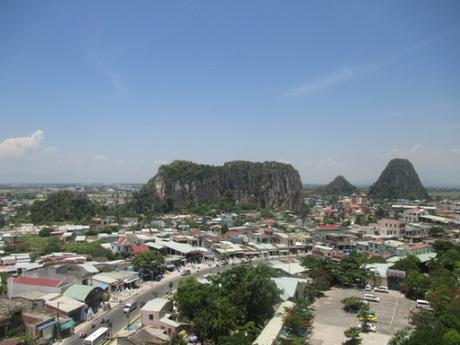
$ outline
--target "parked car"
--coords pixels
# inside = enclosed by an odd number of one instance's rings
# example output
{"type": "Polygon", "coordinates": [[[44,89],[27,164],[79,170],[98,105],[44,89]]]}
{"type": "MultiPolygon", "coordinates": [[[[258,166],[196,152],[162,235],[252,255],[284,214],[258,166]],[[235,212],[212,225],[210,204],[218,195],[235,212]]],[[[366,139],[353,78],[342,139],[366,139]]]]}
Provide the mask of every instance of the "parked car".
{"type": "Polygon", "coordinates": [[[372,289],[371,285],[367,284],[364,289],[366,291],[372,291],[372,289]]]}
{"type": "Polygon", "coordinates": [[[376,332],[376,326],[372,324],[366,323],[360,323],[358,326],[358,328],[362,329],[365,332],[376,332]]]}
{"type": "Polygon", "coordinates": [[[425,300],[418,299],[417,301],[416,299],[416,308],[424,309],[429,310],[433,310],[433,309],[430,302],[425,300]]]}
{"type": "Polygon", "coordinates": [[[358,317],[359,321],[364,322],[362,321],[372,322],[376,322],[378,321],[378,317],[376,316],[374,311],[370,310],[366,311],[362,311],[358,313],[358,317]]]}
{"type": "Polygon", "coordinates": [[[181,276],[186,276],[191,274],[191,271],[188,269],[186,269],[181,272],[181,276]]]}
{"type": "Polygon", "coordinates": [[[372,294],[364,294],[364,295],[363,299],[367,301],[374,302],[380,303],[378,302],[380,302],[380,298],[372,294]]]}
{"type": "Polygon", "coordinates": [[[136,309],[137,307],[137,302],[136,301],[129,303],[125,303],[122,309],[124,313],[129,313],[136,309]]]}
{"type": "Polygon", "coordinates": [[[384,286],[378,286],[374,288],[374,291],[377,292],[382,292],[387,293],[389,292],[388,287],[384,286]]]}
{"type": "Polygon", "coordinates": [[[161,274],[158,275],[153,278],[154,281],[161,281],[161,280],[163,277],[163,275],[161,274]]]}

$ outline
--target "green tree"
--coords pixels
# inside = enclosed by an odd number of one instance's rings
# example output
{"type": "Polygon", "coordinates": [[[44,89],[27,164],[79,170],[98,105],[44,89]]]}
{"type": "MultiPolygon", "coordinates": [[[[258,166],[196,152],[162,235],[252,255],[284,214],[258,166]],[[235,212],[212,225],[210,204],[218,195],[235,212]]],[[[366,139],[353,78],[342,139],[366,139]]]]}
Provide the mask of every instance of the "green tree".
{"type": "Polygon", "coordinates": [[[344,298],[341,302],[344,306],[343,309],[347,312],[352,313],[356,313],[362,309],[365,305],[361,299],[357,297],[348,297],[344,298]]]}
{"type": "Polygon", "coordinates": [[[409,315],[409,320],[411,325],[417,330],[422,330],[428,328],[429,328],[434,324],[435,320],[435,316],[433,312],[428,310],[420,309],[421,310],[416,310],[412,311],[409,315]]]}
{"type": "Polygon", "coordinates": [[[406,272],[406,274],[412,271],[420,272],[421,270],[421,263],[419,258],[413,255],[409,255],[402,259],[401,259],[394,264],[391,268],[394,269],[404,271],[406,272]]]}
{"type": "Polygon", "coordinates": [[[386,263],[386,259],[383,257],[379,255],[373,255],[368,258],[367,263],[371,264],[374,263],[386,263]]]}
{"type": "MultiPolygon", "coordinates": [[[[7,225],[7,223],[5,218],[1,213],[0,216],[0,228],[1,228],[7,225]]],[[[1,207],[0,209],[1,211],[1,207]]]]}
{"type": "Polygon", "coordinates": [[[96,205],[90,201],[86,194],[77,192],[65,191],[57,191],[59,192],[52,193],[43,201],[39,200],[35,201],[30,208],[31,214],[31,219],[34,224],[46,224],[54,222],[72,221],[73,222],[89,223],[91,217],[95,215],[96,211],[96,205]]]}
{"type": "Polygon", "coordinates": [[[163,255],[157,251],[149,251],[137,254],[136,254],[132,261],[133,267],[136,271],[148,270],[149,271],[159,271],[162,266],[164,262],[163,255]]]}
{"type": "Polygon", "coordinates": [[[309,309],[307,305],[300,300],[299,303],[294,306],[290,308],[286,308],[286,314],[284,320],[284,325],[290,329],[291,329],[293,333],[297,335],[301,335],[306,333],[310,331],[312,324],[314,316],[313,312],[309,309]]]}
{"type": "Polygon", "coordinates": [[[451,329],[444,333],[444,334],[442,338],[443,344],[444,345],[460,345],[460,333],[454,329],[451,329]]]}
{"type": "Polygon", "coordinates": [[[46,227],[44,228],[39,231],[39,236],[42,237],[48,237],[50,236],[52,231],[53,231],[53,229],[48,227],[46,227]]]}
{"type": "Polygon", "coordinates": [[[169,342],[163,345],[187,345],[187,341],[180,335],[176,332],[174,332],[171,336],[169,342]]]}
{"type": "Polygon", "coordinates": [[[264,325],[265,321],[273,315],[273,305],[279,301],[280,292],[271,278],[275,272],[267,266],[245,267],[236,267],[212,277],[210,284],[200,284],[195,278],[191,277],[180,282],[173,297],[177,307],[180,319],[191,322],[192,330],[204,341],[210,341],[215,344],[237,344],[237,340],[242,344],[250,344],[256,336],[258,328],[264,325]]]}
{"type": "Polygon", "coordinates": [[[4,272],[3,272],[1,273],[0,274],[0,296],[8,294],[7,293],[7,286],[8,286],[7,282],[8,278],[8,274],[4,272]]]}
{"type": "Polygon", "coordinates": [[[344,335],[345,335],[347,339],[344,343],[343,341],[343,345],[360,345],[362,342],[362,340],[360,336],[360,329],[356,327],[352,327],[344,331],[344,335]]]}
{"type": "Polygon", "coordinates": [[[408,329],[403,329],[397,331],[389,342],[388,345],[404,345],[410,337],[410,330],[408,329]]]}
{"type": "Polygon", "coordinates": [[[58,238],[56,237],[51,237],[47,239],[47,242],[45,246],[40,254],[42,255],[46,255],[55,252],[60,252],[61,250],[61,246],[58,238]]]}
{"type": "Polygon", "coordinates": [[[112,261],[115,257],[111,251],[106,249],[102,247],[100,241],[96,241],[94,242],[87,242],[79,243],[73,242],[65,244],[61,246],[61,251],[72,252],[79,254],[83,254],[91,256],[93,258],[106,258],[112,261]]]}
{"type": "Polygon", "coordinates": [[[223,296],[228,296],[233,303],[241,313],[241,319],[248,321],[253,321],[257,325],[263,325],[265,320],[272,317],[273,313],[273,305],[279,301],[280,291],[271,279],[275,272],[263,264],[255,267],[248,266],[242,267],[237,267],[231,270],[218,274],[213,280],[213,285],[222,287],[223,296]]]}
{"type": "Polygon", "coordinates": [[[211,286],[207,285],[200,284],[194,277],[190,277],[180,282],[178,286],[174,295],[174,299],[180,316],[188,320],[193,320],[201,308],[206,308],[208,304],[208,296],[210,293],[211,286]]]}
{"type": "Polygon", "coordinates": [[[441,227],[435,226],[430,228],[429,231],[430,236],[437,238],[441,237],[441,236],[444,232],[443,228],[441,227]]]}
{"type": "Polygon", "coordinates": [[[193,318],[192,330],[202,339],[209,339],[218,344],[218,339],[223,336],[227,336],[236,328],[238,312],[233,304],[226,298],[219,297],[215,298],[211,295],[212,300],[210,302],[209,308],[199,310],[194,319],[193,318]]]}
{"type": "Polygon", "coordinates": [[[428,275],[414,271],[409,271],[409,274],[402,280],[401,285],[401,290],[408,298],[415,299],[424,299],[426,294],[430,287],[431,281],[428,275]]]}
{"type": "Polygon", "coordinates": [[[407,345],[431,345],[438,344],[443,345],[442,337],[442,333],[438,330],[430,328],[426,329],[421,330],[411,333],[410,337],[407,341],[402,344],[407,345]]]}

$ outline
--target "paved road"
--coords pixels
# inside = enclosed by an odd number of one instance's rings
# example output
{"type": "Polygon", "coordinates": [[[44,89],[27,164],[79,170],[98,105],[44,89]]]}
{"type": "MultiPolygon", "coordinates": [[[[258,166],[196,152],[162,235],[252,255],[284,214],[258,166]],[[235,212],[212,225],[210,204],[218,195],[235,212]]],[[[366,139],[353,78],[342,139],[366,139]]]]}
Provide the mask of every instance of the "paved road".
{"type": "MultiPolygon", "coordinates": [[[[101,319],[109,319],[112,323],[112,334],[115,334],[127,327],[128,321],[127,315],[122,310],[122,304],[121,304],[114,307],[109,311],[101,315],[97,316],[90,322],[85,322],[85,324],[77,326],[76,334],[68,337],[55,344],[72,345],[81,345],[83,341],[78,335],[82,332],[90,334],[99,328],[106,325],[101,324],[101,319]]],[[[174,272],[168,275],[160,282],[152,282],[152,288],[145,288],[132,297],[127,299],[125,303],[137,301],[139,306],[150,300],[155,296],[160,297],[166,295],[169,289],[169,282],[173,282],[175,288],[178,282],[186,277],[178,275],[178,272],[174,272]]],[[[215,273],[224,271],[233,267],[233,265],[229,264],[225,266],[213,267],[200,265],[202,268],[194,271],[191,275],[200,277],[208,273],[215,273]]],[[[129,320],[134,320],[139,314],[140,306],[134,311],[129,314],[129,320]]],[[[252,263],[253,264],[266,260],[262,259],[257,260],[253,260],[252,263]]]]}

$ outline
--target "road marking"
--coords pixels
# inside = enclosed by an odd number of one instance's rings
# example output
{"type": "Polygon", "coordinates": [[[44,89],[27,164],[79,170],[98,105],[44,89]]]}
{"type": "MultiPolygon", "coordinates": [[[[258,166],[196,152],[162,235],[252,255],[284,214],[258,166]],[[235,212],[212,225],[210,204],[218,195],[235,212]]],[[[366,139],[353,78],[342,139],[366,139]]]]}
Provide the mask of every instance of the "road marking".
{"type": "Polygon", "coordinates": [[[392,323],[393,323],[397,308],[399,301],[396,301],[392,316],[389,326],[391,329],[392,323]]]}

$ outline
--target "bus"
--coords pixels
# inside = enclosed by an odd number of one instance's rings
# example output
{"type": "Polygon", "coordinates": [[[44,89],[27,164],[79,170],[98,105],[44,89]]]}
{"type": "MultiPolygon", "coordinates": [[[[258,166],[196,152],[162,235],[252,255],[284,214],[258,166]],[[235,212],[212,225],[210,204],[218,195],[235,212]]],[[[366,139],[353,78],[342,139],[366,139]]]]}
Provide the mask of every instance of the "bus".
{"type": "Polygon", "coordinates": [[[101,327],[84,339],[83,344],[84,345],[98,345],[102,344],[108,340],[109,338],[109,329],[105,327],[101,327]]]}

